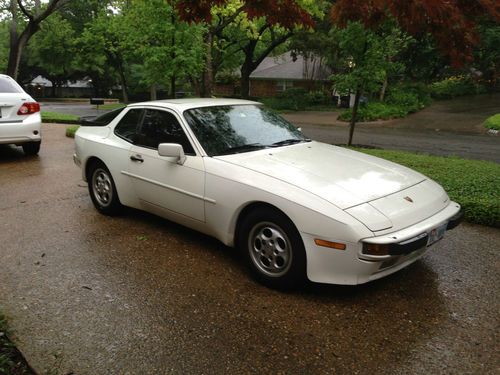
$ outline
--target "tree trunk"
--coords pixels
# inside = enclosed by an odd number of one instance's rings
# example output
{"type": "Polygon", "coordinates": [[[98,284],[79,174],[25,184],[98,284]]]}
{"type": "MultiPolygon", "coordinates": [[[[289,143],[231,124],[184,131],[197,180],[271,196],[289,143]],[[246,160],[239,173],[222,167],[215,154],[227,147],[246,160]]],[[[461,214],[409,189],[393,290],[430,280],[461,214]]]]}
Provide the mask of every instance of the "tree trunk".
{"type": "Polygon", "coordinates": [[[380,96],[379,98],[382,103],[385,99],[385,96],[388,85],[388,81],[387,76],[384,81],[380,92],[380,96]]]}
{"type": "Polygon", "coordinates": [[[150,98],[152,101],[157,100],[157,89],[156,84],[152,84],[150,87],[150,98]]]}
{"type": "Polygon", "coordinates": [[[251,74],[248,69],[244,67],[243,65],[241,69],[240,88],[241,92],[240,93],[242,98],[247,100],[250,96],[250,74],[251,74]]]}
{"type": "Polygon", "coordinates": [[[201,88],[201,92],[200,93],[202,97],[212,97],[213,85],[212,62],[212,52],[213,38],[213,34],[210,30],[205,37],[206,49],[206,57],[201,88]]]}
{"type": "Polygon", "coordinates": [[[119,67],[119,72],[120,82],[122,93],[122,97],[123,103],[128,103],[129,101],[128,94],[128,90],[127,83],[122,64],[120,64],[119,67]]]}
{"type": "Polygon", "coordinates": [[[176,77],[174,73],[170,78],[170,87],[171,91],[170,94],[171,98],[175,99],[176,97],[176,77]]]}
{"type": "Polygon", "coordinates": [[[354,104],[352,110],[352,115],[350,123],[349,135],[348,146],[352,146],[352,143],[355,126],[357,119],[357,115],[361,93],[361,89],[357,89],[356,93],[355,94],[355,99],[354,104]]]}

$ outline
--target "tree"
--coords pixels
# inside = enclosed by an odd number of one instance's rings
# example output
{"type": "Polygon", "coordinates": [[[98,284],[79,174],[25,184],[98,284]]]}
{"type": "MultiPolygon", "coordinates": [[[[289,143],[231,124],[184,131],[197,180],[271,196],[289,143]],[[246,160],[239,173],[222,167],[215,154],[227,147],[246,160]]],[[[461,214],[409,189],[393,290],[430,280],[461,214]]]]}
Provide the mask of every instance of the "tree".
{"type": "Polygon", "coordinates": [[[427,35],[431,35],[443,55],[447,57],[454,66],[460,66],[472,60],[474,46],[478,41],[478,35],[475,27],[479,18],[486,16],[498,21],[500,20],[500,11],[497,0],[415,0],[411,1],[405,0],[337,0],[332,8],[331,15],[334,22],[341,26],[346,26],[349,21],[360,21],[369,28],[375,29],[389,18],[395,19],[402,29],[419,40],[427,35]]]}
{"type": "Polygon", "coordinates": [[[229,32],[225,29],[231,25],[239,27],[244,38],[229,41],[229,45],[236,44],[237,50],[242,52],[244,56],[243,64],[241,69],[242,97],[249,97],[249,76],[266,56],[270,54],[275,48],[285,42],[292,34],[291,30],[299,26],[312,26],[313,22],[308,8],[316,8],[315,1],[309,0],[296,1],[292,0],[277,1],[273,0],[244,1],[226,0],[209,0],[205,1],[187,0],[179,0],[176,5],[181,18],[187,21],[208,24],[204,40],[207,47],[204,80],[204,96],[210,96],[213,77],[212,49],[216,38],[227,39],[229,35],[236,35],[233,30],[229,32]],[[267,33],[268,46],[257,53],[259,43],[267,33]],[[227,9],[232,9],[228,15],[227,9]]]}
{"type": "Polygon", "coordinates": [[[69,79],[74,78],[76,72],[74,61],[76,40],[75,33],[69,22],[65,20],[58,14],[54,14],[45,21],[41,27],[41,32],[37,33],[33,38],[27,49],[27,55],[28,65],[31,71],[37,75],[40,74],[52,83],[52,96],[56,97],[58,88],[69,79]]]}
{"type": "Polygon", "coordinates": [[[389,73],[401,69],[401,65],[395,57],[407,45],[407,37],[397,28],[390,24],[380,29],[378,33],[368,30],[359,22],[349,22],[344,29],[332,30],[334,40],[338,40],[338,45],[331,47],[332,52],[336,54],[335,59],[343,67],[344,71],[332,76],[335,88],[338,92],[351,93],[355,94],[349,131],[348,146],[352,145],[352,141],[356,122],[360,99],[362,95],[376,91],[386,82],[389,73]]]}
{"type": "Polygon", "coordinates": [[[10,14],[10,29],[9,34],[10,38],[8,63],[7,70],[7,74],[16,79],[21,58],[24,49],[33,35],[40,29],[40,24],[48,17],[71,0],[51,0],[46,4],[39,0],[35,0],[32,2],[24,2],[21,0],[10,0],[8,7],[10,14]],[[30,7],[27,5],[33,5],[30,7]]]}
{"type": "Polygon", "coordinates": [[[156,99],[156,84],[163,83],[170,87],[170,96],[175,97],[176,88],[178,80],[189,79],[193,76],[197,76],[201,73],[203,66],[203,27],[199,25],[191,25],[179,19],[175,8],[161,0],[151,0],[153,1],[133,3],[124,15],[121,31],[123,38],[123,44],[128,52],[129,59],[140,61],[140,65],[135,66],[141,70],[142,81],[151,87],[151,100],[156,99]],[[149,22],[144,22],[145,18],[149,22]]]}

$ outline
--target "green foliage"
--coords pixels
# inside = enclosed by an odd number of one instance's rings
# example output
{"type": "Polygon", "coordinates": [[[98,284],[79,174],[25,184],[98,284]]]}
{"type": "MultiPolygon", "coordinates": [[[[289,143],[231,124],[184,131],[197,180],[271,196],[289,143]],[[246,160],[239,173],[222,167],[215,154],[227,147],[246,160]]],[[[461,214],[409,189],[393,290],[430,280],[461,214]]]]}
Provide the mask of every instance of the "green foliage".
{"type": "MultiPolygon", "coordinates": [[[[368,104],[360,106],[358,110],[357,116],[357,120],[362,122],[367,121],[386,120],[395,118],[399,118],[407,116],[409,112],[405,107],[398,105],[379,102],[369,102],[368,104]]],[[[345,121],[350,121],[352,116],[352,109],[350,108],[342,112],[338,119],[345,121]]]]}
{"type": "Polygon", "coordinates": [[[6,319],[0,312],[0,375],[7,375],[13,374],[20,375],[25,375],[32,374],[25,360],[7,336],[9,332],[6,319]]]}
{"type": "Polygon", "coordinates": [[[480,36],[480,42],[476,47],[474,53],[474,60],[472,63],[475,68],[483,74],[481,80],[488,86],[498,86],[500,83],[500,23],[493,21],[484,21],[478,28],[480,36]]]}
{"type": "Polygon", "coordinates": [[[276,97],[274,98],[266,98],[261,100],[269,107],[279,111],[292,111],[315,110],[337,110],[331,103],[331,98],[328,93],[321,91],[313,91],[309,92],[303,88],[298,87],[288,89],[276,97]]]}
{"type": "Polygon", "coordinates": [[[4,22],[0,21],[0,73],[5,73],[7,68],[9,49],[9,45],[8,26],[6,22],[4,22]]]}
{"type": "Polygon", "coordinates": [[[73,58],[75,54],[76,36],[71,24],[56,13],[47,18],[41,27],[41,31],[34,35],[29,45],[28,62],[30,68],[35,69],[45,77],[52,81],[65,81],[69,79],[74,71],[73,58]]]}
{"type": "Polygon", "coordinates": [[[116,31],[122,36],[121,46],[125,48],[128,59],[137,62],[133,67],[139,71],[134,74],[140,78],[144,85],[161,84],[168,85],[170,78],[185,79],[199,75],[203,68],[204,55],[203,34],[204,27],[199,25],[186,23],[179,20],[171,4],[161,0],[132,2],[129,8],[124,13],[120,29],[116,31]]]}
{"type": "Polygon", "coordinates": [[[354,92],[369,93],[378,91],[386,79],[402,70],[403,66],[395,57],[405,48],[408,42],[409,38],[397,28],[389,24],[377,33],[367,29],[359,22],[351,22],[342,30],[332,30],[338,40],[338,49],[340,53],[339,61],[344,71],[331,77],[338,92],[354,92]]]}
{"type": "Polygon", "coordinates": [[[363,149],[360,151],[395,162],[416,170],[431,178],[443,186],[449,195],[451,199],[461,204],[465,211],[465,220],[474,223],[496,227],[500,227],[500,164],[484,161],[470,160],[454,157],[441,157],[398,151],[363,149]]]}
{"type": "Polygon", "coordinates": [[[500,113],[490,117],[485,121],[484,126],[489,129],[498,130],[500,131],[500,113]]]}
{"type": "Polygon", "coordinates": [[[75,115],[68,114],[55,112],[41,111],[42,122],[49,123],[63,123],[69,124],[74,123],[78,123],[79,117],[75,115]]]}
{"type": "MultiPolygon", "coordinates": [[[[403,83],[391,87],[384,102],[373,101],[359,107],[357,117],[358,121],[372,121],[406,117],[408,114],[413,113],[422,109],[431,103],[431,100],[427,86],[419,83],[403,83]]],[[[352,116],[352,109],[346,109],[339,117],[340,120],[349,121],[352,116]]]]}
{"type": "Polygon", "coordinates": [[[73,126],[70,126],[66,127],[65,133],[66,137],[74,138],[76,132],[79,128],[78,124],[73,126]]]}
{"type": "Polygon", "coordinates": [[[445,79],[441,81],[435,82],[430,85],[430,92],[432,97],[436,99],[449,99],[460,96],[480,94],[486,92],[486,88],[484,86],[474,82],[468,77],[459,76],[453,76],[445,79]]]}

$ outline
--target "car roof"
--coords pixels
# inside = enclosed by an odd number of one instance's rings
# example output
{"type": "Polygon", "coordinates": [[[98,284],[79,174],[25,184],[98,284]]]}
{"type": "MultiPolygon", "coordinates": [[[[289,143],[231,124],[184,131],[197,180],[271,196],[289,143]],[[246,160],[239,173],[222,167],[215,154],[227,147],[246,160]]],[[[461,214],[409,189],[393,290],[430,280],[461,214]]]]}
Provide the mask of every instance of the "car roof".
{"type": "Polygon", "coordinates": [[[189,109],[202,107],[217,106],[246,105],[260,105],[261,103],[253,101],[247,100],[236,99],[226,98],[188,98],[184,99],[172,99],[152,101],[130,104],[129,107],[142,106],[146,105],[149,106],[156,106],[174,109],[176,109],[181,112],[189,109]]]}

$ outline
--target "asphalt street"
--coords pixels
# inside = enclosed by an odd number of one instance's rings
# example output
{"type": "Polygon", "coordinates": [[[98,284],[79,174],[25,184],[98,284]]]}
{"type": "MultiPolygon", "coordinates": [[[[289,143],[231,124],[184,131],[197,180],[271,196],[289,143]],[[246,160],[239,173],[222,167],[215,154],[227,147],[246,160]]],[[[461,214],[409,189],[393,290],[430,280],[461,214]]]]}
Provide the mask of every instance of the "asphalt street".
{"type": "Polygon", "coordinates": [[[38,157],[24,157],[21,150],[10,146],[0,146],[0,310],[6,314],[15,333],[15,343],[38,373],[65,374],[420,374],[494,374],[500,370],[498,350],[499,339],[500,230],[465,224],[452,231],[415,264],[387,278],[357,287],[310,285],[300,292],[282,293],[260,286],[249,277],[235,252],[217,241],[154,216],[133,210],[114,218],[102,216],[93,207],[78,169],[72,162],[73,140],[65,137],[63,125],[44,125],[42,149],[38,157]]]}

